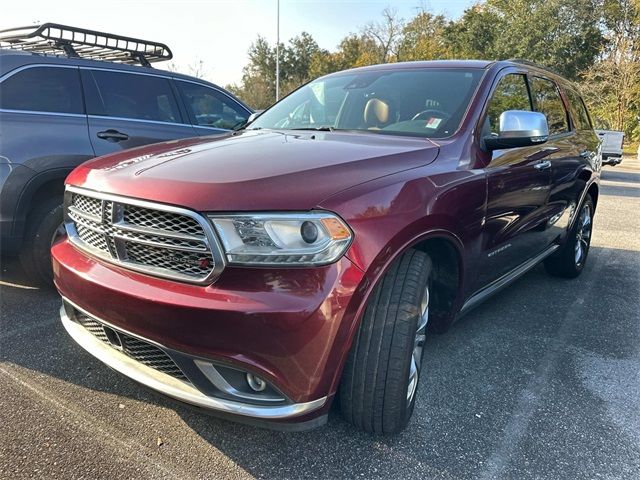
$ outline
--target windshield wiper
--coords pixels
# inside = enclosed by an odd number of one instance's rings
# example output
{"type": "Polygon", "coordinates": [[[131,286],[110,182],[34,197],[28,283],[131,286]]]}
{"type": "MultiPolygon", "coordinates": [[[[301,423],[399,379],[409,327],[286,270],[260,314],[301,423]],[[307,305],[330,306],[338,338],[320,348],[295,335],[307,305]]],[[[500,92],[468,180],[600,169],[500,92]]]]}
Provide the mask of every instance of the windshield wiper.
{"type": "Polygon", "coordinates": [[[318,127],[308,127],[290,128],[290,130],[296,130],[315,131],[325,131],[332,132],[336,130],[334,127],[328,126],[320,126],[318,127]]]}

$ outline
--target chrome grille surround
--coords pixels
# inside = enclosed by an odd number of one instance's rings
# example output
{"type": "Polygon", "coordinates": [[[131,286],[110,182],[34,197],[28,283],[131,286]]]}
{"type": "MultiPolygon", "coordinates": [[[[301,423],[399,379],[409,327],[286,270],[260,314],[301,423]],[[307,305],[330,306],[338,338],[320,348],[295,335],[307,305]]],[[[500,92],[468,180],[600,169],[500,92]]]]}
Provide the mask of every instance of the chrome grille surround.
{"type": "Polygon", "coordinates": [[[200,214],[183,208],[92,191],[68,185],[65,194],[65,225],[70,241],[81,250],[99,258],[131,270],[183,282],[204,284],[213,282],[224,269],[225,259],[219,242],[208,220],[200,214]]]}

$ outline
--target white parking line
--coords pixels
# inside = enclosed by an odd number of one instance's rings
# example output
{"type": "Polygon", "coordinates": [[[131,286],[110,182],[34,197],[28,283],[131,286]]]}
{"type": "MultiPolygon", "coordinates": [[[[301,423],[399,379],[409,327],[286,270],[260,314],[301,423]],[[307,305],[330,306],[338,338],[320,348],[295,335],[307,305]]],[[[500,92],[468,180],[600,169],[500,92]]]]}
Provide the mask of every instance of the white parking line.
{"type": "Polygon", "coordinates": [[[0,286],[4,286],[21,289],[30,290],[39,290],[39,288],[31,286],[18,284],[1,280],[0,281],[0,286]]]}

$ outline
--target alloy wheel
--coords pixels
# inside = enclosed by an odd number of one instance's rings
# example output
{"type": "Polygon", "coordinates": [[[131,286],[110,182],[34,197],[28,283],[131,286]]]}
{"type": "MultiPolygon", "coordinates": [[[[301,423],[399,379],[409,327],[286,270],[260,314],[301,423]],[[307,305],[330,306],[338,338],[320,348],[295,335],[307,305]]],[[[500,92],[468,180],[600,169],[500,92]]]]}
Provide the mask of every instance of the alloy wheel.
{"type": "Polygon", "coordinates": [[[420,302],[420,314],[414,340],[414,348],[412,354],[409,372],[409,380],[407,390],[407,405],[410,405],[415,395],[417,388],[424,344],[426,339],[426,328],[429,316],[429,302],[430,298],[428,285],[420,302]]]}
{"type": "Polygon", "coordinates": [[[591,209],[589,205],[585,203],[580,213],[578,220],[578,226],[576,234],[575,250],[575,254],[574,258],[576,266],[581,266],[585,261],[589,247],[592,229],[592,220],[591,209]]]}

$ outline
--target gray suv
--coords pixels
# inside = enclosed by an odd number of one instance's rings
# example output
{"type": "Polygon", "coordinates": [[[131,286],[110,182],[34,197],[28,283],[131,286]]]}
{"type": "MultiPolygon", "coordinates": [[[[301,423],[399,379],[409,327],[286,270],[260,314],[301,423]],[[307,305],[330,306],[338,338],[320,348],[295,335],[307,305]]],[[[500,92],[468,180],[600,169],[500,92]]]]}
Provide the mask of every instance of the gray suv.
{"type": "Polygon", "coordinates": [[[224,89],[200,79],[151,68],[150,62],[172,58],[170,50],[162,44],[54,24],[45,24],[41,26],[0,31],[0,246],[3,254],[18,254],[27,273],[35,283],[47,284],[51,278],[49,250],[52,242],[63,233],[62,220],[63,183],[68,173],[81,163],[94,157],[152,143],[187,137],[222,134],[246,121],[253,111],[224,89]]]}

